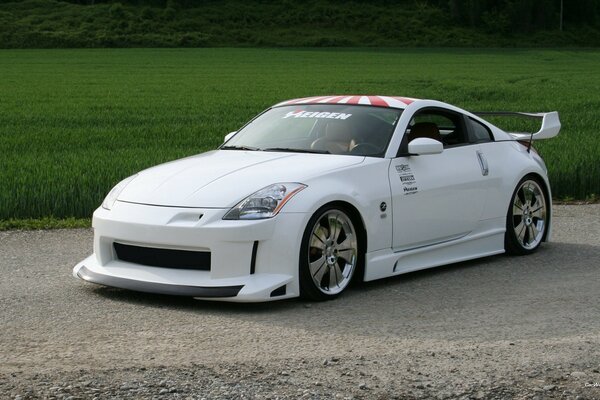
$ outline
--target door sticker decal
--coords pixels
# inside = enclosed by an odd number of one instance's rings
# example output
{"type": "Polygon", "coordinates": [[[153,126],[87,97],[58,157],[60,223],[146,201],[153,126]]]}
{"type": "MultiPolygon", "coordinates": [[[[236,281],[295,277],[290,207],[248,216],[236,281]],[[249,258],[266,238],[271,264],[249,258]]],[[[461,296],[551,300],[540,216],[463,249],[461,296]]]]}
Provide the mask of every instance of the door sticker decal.
{"type": "Polygon", "coordinates": [[[417,181],[411,169],[409,164],[399,164],[395,166],[395,167],[402,185],[402,188],[404,195],[414,194],[418,192],[418,188],[417,181]]]}

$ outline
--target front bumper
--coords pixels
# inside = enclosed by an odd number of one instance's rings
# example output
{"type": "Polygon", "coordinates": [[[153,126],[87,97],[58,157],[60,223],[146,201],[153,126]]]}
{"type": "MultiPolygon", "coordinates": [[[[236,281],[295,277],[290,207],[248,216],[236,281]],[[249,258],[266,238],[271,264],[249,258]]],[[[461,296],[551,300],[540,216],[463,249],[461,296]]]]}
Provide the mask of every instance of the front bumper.
{"type": "Polygon", "coordinates": [[[138,265],[123,262],[115,261],[106,266],[99,265],[93,254],[76,266],[73,271],[74,276],[89,282],[107,286],[142,292],[193,297],[198,299],[246,302],[277,300],[298,295],[291,290],[287,290],[294,278],[290,275],[278,274],[255,274],[237,278],[211,279],[208,271],[176,270],[138,265]],[[272,296],[273,291],[286,285],[286,295],[272,296]]]}
{"type": "Polygon", "coordinates": [[[282,213],[272,219],[252,221],[223,221],[222,217],[227,209],[197,209],[154,206],[117,202],[111,211],[100,208],[94,213],[94,254],[76,265],[72,272],[74,276],[92,283],[138,291],[226,301],[249,302],[277,300],[299,296],[298,267],[298,254],[306,217],[303,213],[282,213]],[[114,246],[115,242],[138,246],[182,250],[211,252],[210,270],[181,269],[136,264],[118,259],[114,246]]]}
{"type": "Polygon", "coordinates": [[[232,297],[237,296],[244,285],[226,286],[194,286],[170,283],[164,283],[139,280],[102,273],[97,272],[87,267],[85,263],[77,269],[76,276],[86,281],[103,285],[144,292],[195,297],[232,297]]]}

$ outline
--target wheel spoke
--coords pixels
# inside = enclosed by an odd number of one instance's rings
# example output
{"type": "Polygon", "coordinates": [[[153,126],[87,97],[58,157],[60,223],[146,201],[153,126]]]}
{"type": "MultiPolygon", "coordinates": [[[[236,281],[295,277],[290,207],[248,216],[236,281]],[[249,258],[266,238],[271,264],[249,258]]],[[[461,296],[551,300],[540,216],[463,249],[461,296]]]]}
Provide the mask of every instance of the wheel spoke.
{"type": "Polygon", "coordinates": [[[324,228],[320,227],[318,229],[313,232],[313,237],[315,237],[321,244],[325,245],[326,240],[327,238],[325,233],[323,232],[324,228]]]}
{"type": "Polygon", "coordinates": [[[545,219],[544,216],[545,210],[543,206],[540,207],[532,211],[531,212],[532,217],[533,217],[544,220],[545,219]]]}
{"type": "Polygon", "coordinates": [[[518,224],[514,226],[514,230],[518,237],[521,233],[525,225],[523,217],[522,219],[521,217],[518,224]]]}
{"type": "Polygon", "coordinates": [[[528,199],[527,200],[530,206],[535,202],[536,196],[532,185],[531,182],[528,182],[528,184],[526,188],[526,195],[528,199]]]}
{"type": "Polygon", "coordinates": [[[330,215],[329,222],[330,230],[330,234],[328,238],[328,239],[336,243],[340,233],[341,229],[341,225],[339,222],[338,217],[336,214],[333,219],[330,215]]]}
{"type": "Polygon", "coordinates": [[[337,280],[336,285],[340,286],[339,285],[341,281],[342,282],[345,277],[342,269],[338,263],[337,262],[334,266],[335,274],[336,272],[337,280]]]}
{"type": "Polygon", "coordinates": [[[337,272],[335,267],[330,267],[329,270],[329,286],[328,286],[330,290],[334,288],[336,286],[338,286],[337,272]]]}
{"type": "Polygon", "coordinates": [[[517,215],[512,217],[513,226],[515,227],[515,233],[516,231],[516,227],[523,223],[523,216],[521,216],[517,215]]]}
{"type": "Polygon", "coordinates": [[[522,220],[515,228],[515,231],[517,235],[517,237],[521,243],[525,243],[525,236],[526,226],[522,220]]]}
{"type": "Polygon", "coordinates": [[[337,246],[340,251],[343,249],[351,249],[356,248],[356,246],[353,235],[346,233],[346,238],[340,243],[337,246]]]}
{"type": "Polygon", "coordinates": [[[525,224],[523,231],[523,241],[522,239],[523,246],[527,246],[525,245],[529,244],[529,228],[525,224]]]}
{"type": "Polygon", "coordinates": [[[342,250],[338,251],[338,257],[342,259],[347,263],[352,263],[353,261],[353,257],[355,254],[355,253],[354,249],[344,249],[346,250],[342,250]]]}
{"type": "Polygon", "coordinates": [[[320,246],[314,247],[316,246],[311,246],[309,249],[309,262],[313,262],[324,257],[324,253],[322,247],[320,246]]]}
{"type": "Polygon", "coordinates": [[[319,282],[320,283],[323,277],[323,276],[327,270],[326,261],[324,255],[317,260],[309,264],[309,268],[311,275],[313,278],[315,282],[319,282]]]}
{"type": "Polygon", "coordinates": [[[523,209],[517,205],[517,202],[515,201],[513,209],[513,216],[517,216],[522,217],[523,213],[523,209]]]}
{"type": "Polygon", "coordinates": [[[533,234],[533,230],[531,225],[530,224],[527,228],[526,233],[527,231],[527,239],[526,244],[529,245],[535,240],[535,235],[533,234]]]}
{"type": "Polygon", "coordinates": [[[524,208],[524,201],[525,203],[524,197],[522,197],[523,192],[521,191],[523,190],[519,190],[519,191],[515,197],[513,203],[514,206],[521,210],[524,208]]]}
{"type": "Polygon", "coordinates": [[[329,220],[327,216],[323,216],[318,223],[316,229],[315,227],[315,231],[319,230],[323,232],[325,240],[326,239],[328,239],[331,229],[329,222],[329,220]]]}
{"type": "Polygon", "coordinates": [[[531,194],[532,200],[530,206],[532,208],[533,208],[537,207],[539,200],[539,196],[536,195],[534,191],[532,191],[531,194]]]}
{"type": "Polygon", "coordinates": [[[534,223],[533,222],[530,226],[531,231],[532,235],[532,240],[536,240],[538,233],[537,227],[536,227],[534,223]]]}
{"type": "Polygon", "coordinates": [[[522,188],[517,192],[517,199],[514,200],[516,204],[516,200],[518,199],[519,200],[521,205],[525,205],[526,201],[525,193],[524,188],[522,188]]]}

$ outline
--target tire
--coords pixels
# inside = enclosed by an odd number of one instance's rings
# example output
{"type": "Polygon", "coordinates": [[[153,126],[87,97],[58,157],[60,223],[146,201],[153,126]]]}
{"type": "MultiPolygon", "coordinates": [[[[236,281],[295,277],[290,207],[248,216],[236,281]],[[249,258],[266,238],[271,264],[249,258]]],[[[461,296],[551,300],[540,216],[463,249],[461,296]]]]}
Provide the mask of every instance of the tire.
{"type": "Polygon", "coordinates": [[[329,205],[321,208],[310,219],[306,227],[301,244],[299,264],[300,288],[301,296],[306,299],[320,301],[333,299],[339,296],[350,284],[363,258],[360,247],[359,233],[358,228],[347,209],[338,205],[329,205]]]}
{"type": "Polygon", "coordinates": [[[507,214],[505,240],[505,249],[508,254],[517,255],[525,255],[533,253],[539,247],[546,236],[550,214],[548,194],[543,183],[540,178],[532,175],[528,175],[521,180],[513,193],[507,214]]]}

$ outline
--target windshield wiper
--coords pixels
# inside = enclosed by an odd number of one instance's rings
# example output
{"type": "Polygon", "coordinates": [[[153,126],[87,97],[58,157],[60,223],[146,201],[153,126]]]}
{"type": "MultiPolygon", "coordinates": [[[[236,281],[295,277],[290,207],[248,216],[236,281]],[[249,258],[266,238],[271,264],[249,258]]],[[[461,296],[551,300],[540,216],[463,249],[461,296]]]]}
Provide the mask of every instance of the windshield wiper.
{"type": "Polygon", "coordinates": [[[289,148],[279,147],[275,147],[271,148],[266,148],[261,150],[264,151],[268,151],[285,152],[306,153],[327,154],[331,154],[330,152],[326,150],[306,149],[289,148]]]}
{"type": "Polygon", "coordinates": [[[262,149],[255,147],[242,145],[242,146],[229,145],[231,146],[222,146],[218,149],[223,150],[238,150],[255,151],[259,151],[262,149]]]}

